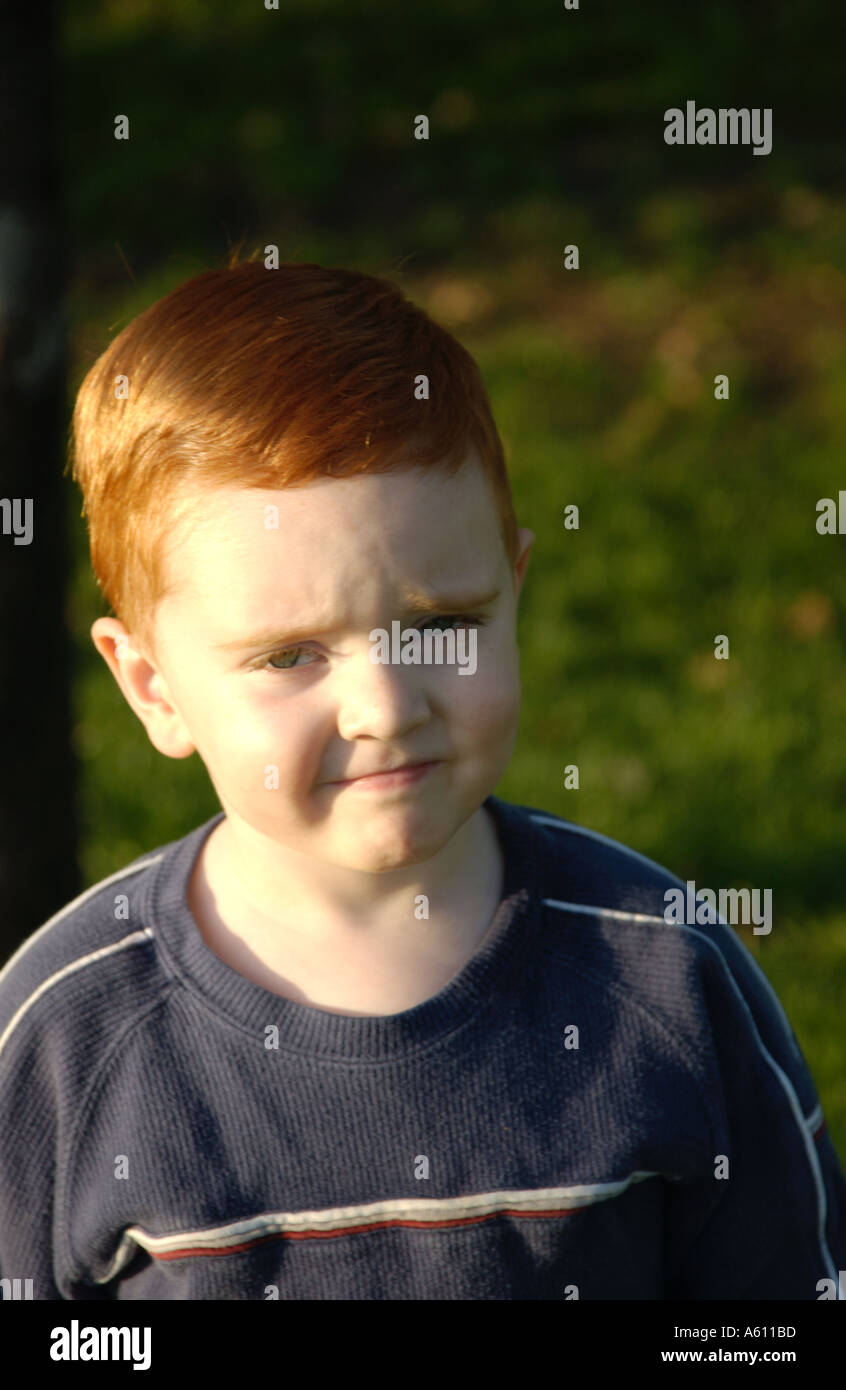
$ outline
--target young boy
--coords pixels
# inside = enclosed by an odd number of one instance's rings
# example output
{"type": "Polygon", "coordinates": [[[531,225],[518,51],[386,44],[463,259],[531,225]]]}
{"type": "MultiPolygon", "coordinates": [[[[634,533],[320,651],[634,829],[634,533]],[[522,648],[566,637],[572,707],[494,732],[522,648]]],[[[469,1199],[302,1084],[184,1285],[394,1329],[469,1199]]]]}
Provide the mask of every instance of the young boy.
{"type": "Polygon", "coordinates": [[[94,885],[34,933],[0,974],[0,1275],[32,1282],[35,1299],[205,1300],[318,1299],[800,1299],[835,1297],[846,1260],[846,1186],[809,1071],[772,988],[732,928],[718,920],[671,925],[664,906],[680,880],[634,851],[561,818],[493,795],[514,748],[520,707],[516,612],[534,535],[516,525],[500,443],[477,368],[465,350],[385,281],[349,271],[248,261],[192,278],[128,325],[86,375],[74,411],[75,474],[84,495],[95,575],[117,616],[96,620],[91,636],[157,750],[174,759],[200,752],[223,811],[94,885]],[[375,641],[394,624],[471,643],[476,661],[374,660],[375,641]]]}

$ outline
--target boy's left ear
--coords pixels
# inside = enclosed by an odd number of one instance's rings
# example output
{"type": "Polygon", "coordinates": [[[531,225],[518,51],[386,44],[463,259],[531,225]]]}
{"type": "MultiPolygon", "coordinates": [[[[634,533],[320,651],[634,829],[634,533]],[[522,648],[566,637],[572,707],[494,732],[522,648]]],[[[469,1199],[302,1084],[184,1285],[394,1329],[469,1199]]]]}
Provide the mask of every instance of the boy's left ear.
{"type": "Polygon", "coordinates": [[[535,533],[526,528],[519,528],[518,533],[519,553],[515,564],[516,586],[515,594],[518,598],[521,591],[529,561],[532,546],[536,538],[535,533]]]}

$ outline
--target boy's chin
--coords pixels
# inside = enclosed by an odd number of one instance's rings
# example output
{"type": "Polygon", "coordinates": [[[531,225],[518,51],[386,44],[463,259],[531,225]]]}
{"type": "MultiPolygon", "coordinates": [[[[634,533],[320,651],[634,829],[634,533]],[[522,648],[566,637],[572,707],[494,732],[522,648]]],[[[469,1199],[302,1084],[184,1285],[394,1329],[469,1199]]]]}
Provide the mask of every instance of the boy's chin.
{"type": "Polygon", "coordinates": [[[390,812],[380,817],[371,809],[367,814],[365,826],[361,816],[356,817],[348,832],[342,832],[334,847],[350,866],[373,872],[384,872],[423,862],[441,849],[453,836],[455,823],[449,816],[445,808],[441,807],[424,816],[420,815],[401,817],[395,809],[393,826],[390,812]]]}

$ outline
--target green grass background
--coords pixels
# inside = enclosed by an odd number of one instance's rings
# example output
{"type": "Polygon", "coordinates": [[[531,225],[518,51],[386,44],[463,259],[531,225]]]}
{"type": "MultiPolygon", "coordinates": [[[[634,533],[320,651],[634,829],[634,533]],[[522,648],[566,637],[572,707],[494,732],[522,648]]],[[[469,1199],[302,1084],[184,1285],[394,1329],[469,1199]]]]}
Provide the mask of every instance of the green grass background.
{"type": "MultiPolygon", "coordinates": [[[[846,1159],[846,1000],[844,539],[816,534],[816,500],[846,487],[844,357],[846,202],[834,114],[838,75],[821,5],[811,2],[794,32],[790,7],[772,4],[751,48],[753,15],[683,14],[668,4],[563,19],[555,7],[436,2],[411,18],[392,4],[302,0],[274,16],[251,4],[82,3],[67,16],[65,165],[74,265],[68,304],[73,353],[67,412],[86,367],[130,318],[188,276],[221,262],[232,240],[279,244],[281,256],[386,273],[458,336],[479,360],[506,448],[519,522],[538,535],[518,618],[524,693],[518,748],[497,794],[560,814],[619,839],[700,885],[772,887],[775,924],[768,938],[737,929],[780,996],[812,1069],[836,1147],[846,1159]],[[670,150],[662,144],[663,109],[693,96],[703,105],[772,105],[775,149],[765,160],[746,150],[670,150]],[[415,114],[428,113],[434,133],[425,146],[409,138],[415,114]],[[114,114],[130,114],[132,140],[123,147],[111,138],[114,114]],[[715,634],[729,634],[730,661],[713,659],[715,634]],[[580,245],[581,269],[562,268],[566,244],[580,245]],[[580,505],[581,529],[564,530],[564,506],[580,505]],[[730,400],[714,400],[713,378],[730,375],[730,400]],[[566,764],[580,766],[580,790],[564,789],[566,764]]],[[[220,809],[200,758],[172,762],[155,751],[90,642],[89,625],[103,610],[90,573],[79,493],[67,484],[75,560],[68,606],[76,663],[74,740],[83,773],[83,874],[91,883],[220,809]]]]}

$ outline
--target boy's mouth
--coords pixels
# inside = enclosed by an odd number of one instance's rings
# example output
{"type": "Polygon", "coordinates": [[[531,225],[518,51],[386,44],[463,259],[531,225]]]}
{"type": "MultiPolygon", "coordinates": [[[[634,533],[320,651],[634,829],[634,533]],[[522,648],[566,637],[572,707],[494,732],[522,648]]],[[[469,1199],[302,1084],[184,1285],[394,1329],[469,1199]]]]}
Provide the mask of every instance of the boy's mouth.
{"type": "Polygon", "coordinates": [[[359,783],[385,786],[394,785],[403,785],[414,781],[423,776],[429,770],[440,765],[437,760],[399,764],[391,768],[371,773],[362,773],[357,776],[333,781],[329,785],[345,786],[359,783]]]}

